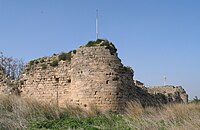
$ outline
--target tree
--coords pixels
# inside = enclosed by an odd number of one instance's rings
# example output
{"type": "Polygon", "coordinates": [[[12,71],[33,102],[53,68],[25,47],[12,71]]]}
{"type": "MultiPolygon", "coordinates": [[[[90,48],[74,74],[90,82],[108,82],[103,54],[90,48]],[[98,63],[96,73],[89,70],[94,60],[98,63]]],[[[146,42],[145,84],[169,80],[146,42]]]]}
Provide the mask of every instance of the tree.
{"type": "Polygon", "coordinates": [[[197,96],[194,97],[196,98],[192,98],[194,99],[190,102],[195,103],[197,103],[195,104],[200,103],[200,98],[199,100],[197,96]]]}
{"type": "Polygon", "coordinates": [[[0,54],[0,65],[1,69],[5,75],[9,77],[11,79],[15,80],[19,79],[19,77],[22,72],[24,67],[24,63],[22,59],[18,59],[11,57],[5,57],[1,51],[0,54]]]}

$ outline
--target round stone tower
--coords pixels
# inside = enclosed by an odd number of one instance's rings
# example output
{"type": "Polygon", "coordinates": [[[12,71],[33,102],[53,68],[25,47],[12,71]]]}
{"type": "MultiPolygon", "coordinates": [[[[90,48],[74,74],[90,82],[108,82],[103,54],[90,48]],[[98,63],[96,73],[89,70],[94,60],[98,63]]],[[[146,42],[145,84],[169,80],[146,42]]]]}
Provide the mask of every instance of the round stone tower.
{"type": "Polygon", "coordinates": [[[113,44],[107,42],[109,41],[103,41],[98,45],[87,47],[87,45],[76,50],[76,53],[71,60],[71,82],[70,93],[71,93],[69,101],[73,104],[75,104],[83,108],[89,108],[95,105],[99,109],[104,111],[105,110],[122,111],[126,102],[129,101],[129,95],[131,96],[133,93],[130,92],[132,81],[133,83],[133,72],[129,67],[124,67],[120,60],[117,56],[116,50],[113,44]],[[107,43],[104,47],[105,42],[107,43]]]}

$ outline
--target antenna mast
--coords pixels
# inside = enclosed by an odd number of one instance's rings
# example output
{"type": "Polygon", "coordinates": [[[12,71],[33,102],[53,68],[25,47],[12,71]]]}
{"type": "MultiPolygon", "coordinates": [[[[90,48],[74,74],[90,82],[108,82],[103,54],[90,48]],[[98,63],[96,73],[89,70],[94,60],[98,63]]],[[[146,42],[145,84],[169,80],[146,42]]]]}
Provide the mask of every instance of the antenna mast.
{"type": "Polygon", "coordinates": [[[168,77],[164,76],[164,86],[166,86],[166,82],[167,78],[168,77]]]}
{"type": "Polygon", "coordinates": [[[98,8],[96,11],[96,39],[98,39],[98,8]]]}

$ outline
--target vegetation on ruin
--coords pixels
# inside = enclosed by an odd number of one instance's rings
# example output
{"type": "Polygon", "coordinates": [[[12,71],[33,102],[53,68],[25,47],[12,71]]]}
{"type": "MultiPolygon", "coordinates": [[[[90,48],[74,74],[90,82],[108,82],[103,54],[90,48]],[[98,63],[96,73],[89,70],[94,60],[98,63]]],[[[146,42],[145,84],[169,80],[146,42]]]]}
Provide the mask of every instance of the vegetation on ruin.
{"type": "Polygon", "coordinates": [[[50,66],[54,67],[57,66],[58,66],[59,61],[56,59],[55,59],[50,62],[50,66]]]}
{"type": "Polygon", "coordinates": [[[61,60],[65,61],[68,60],[66,61],[71,61],[72,55],[72,53],[70,52],[66,53],[62,52],[63,53],[59,54],[58,59],[60,62],[61,60]]]}
{"type": "Polygon", "coordinates": [[[41,64],[42,69],[44,70],[48,67],[47,66],[46,64],[41,64]]]}
{"type": "Polygon", "coordinates": [[[189,130],[187,129],[193,130],[200,129],[199,121],[200,117],[200,104],[195,103],[185,104],[173,104],[160,107],[149,107],[143,108],[140,104],[134,103],[129,103],[127,106],[127,111],[123,114],[119,114],[111,112],[104,113],[100,113],[98,110],[94,109],[88,112],[86,112],[78,108],[67,106],[64,108],[60,108],[55,105],[40,104],[36,101],[28,99],[23,99],[19,97],[13,96],[0,96],[0,129],[5,130],[9,129],[10,130],[22,129],[37,130],[41,129],[44,130],[55,130],[72,129],[95,130],[109,129],[130,130],[189,130]]]}
{"type": "Polygon", "coordinates": [[[134,69],[133,71],[132,67],[128,66],[124,66],[124,70],[127,72],[129,72],[134,73],[134,69]]]}
{"type": "Polygon", "coordinates": [[[84,46],[86,47],[101,46],[105,46],[107,50],[108,49],[109,49],[111,54],[113,55],[114,54],[118,51],[117,50],[113,43],[108,41],[109,40],[100,39],[95,40],[97,41],[90,41],[84,46]]]}
{"type": "Polygon", "coordinates": [[[97,39],[96,41],[90,41],[84,46],[86,47],[90,47],[99,45],[102,41],[105,41],[101,39],[97,39]]]}
{"type": "Polygon", "coordinates": [[[49,64],[51,67],[55,67],[58,66],[59,62],[59,61],[63,60],[61,61],[71,61],[72,55],[72,54],[76,54],[76,50],[72,50],[74,51],[67,52],[63,52],[59,54],[52,54],[54,55],[50,57],[46,57],[35,59],[36,60],[31,60],[26,67],[27,72],[28,71],[32,69],[37,65],[38,66],[42,66],[40,67],[44,70],[49,67],[48,66],[49,64]]]}
{"type": "Polygon", "coordinates": [[[74,53],[72,54],[76,54],[76,50],[71,51],[74,53]]]}
{"type": "Polygon", "coordinates": [[[35,61],[33,60],[32,59],[29,63],[30,66],[34,65],[35,61]]]}
{"type": "MultiPolygon", "coordinates": [[[[71,61],[72,55],[75,54],[76,54],[76,50],[74,50],[67,52],[63,52],[59,54],[53,54],[53,56],[51,57],[46,57],[40,58],[33,60],[30,61],[27,66],[26,69],[28,71],[32,69],[37,65],[38,66],[42,66],[40,67],[44,70],[49,67],[47,66],[50,65],[51,67],[55,67],[58,66],[59,61],[71,61]]],[[[84,46],[86,47],[101,46],[105,46],[107,50],[108,49],[109,49],[111,54],[113,55],[116,54],[117,50],[112,42],[107,41],[109,40],[102,39],[98,39],[95,41],[90,41],[84,46]]]]}

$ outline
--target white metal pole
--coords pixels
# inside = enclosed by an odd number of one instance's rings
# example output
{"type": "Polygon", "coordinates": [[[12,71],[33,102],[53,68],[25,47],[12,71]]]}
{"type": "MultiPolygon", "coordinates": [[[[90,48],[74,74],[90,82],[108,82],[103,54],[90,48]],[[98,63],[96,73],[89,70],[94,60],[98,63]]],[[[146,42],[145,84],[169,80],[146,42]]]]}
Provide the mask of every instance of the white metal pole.
{"type": "Polygon", "coordinates": [[[164,86],[166,86],[166,81],[167,77],[165,75],[164,77],[164,86]]]}
{"type": "Polygon", "coordinates": [[[98,10],[96,10],[96,39],[98,39],[98,10]]]}

